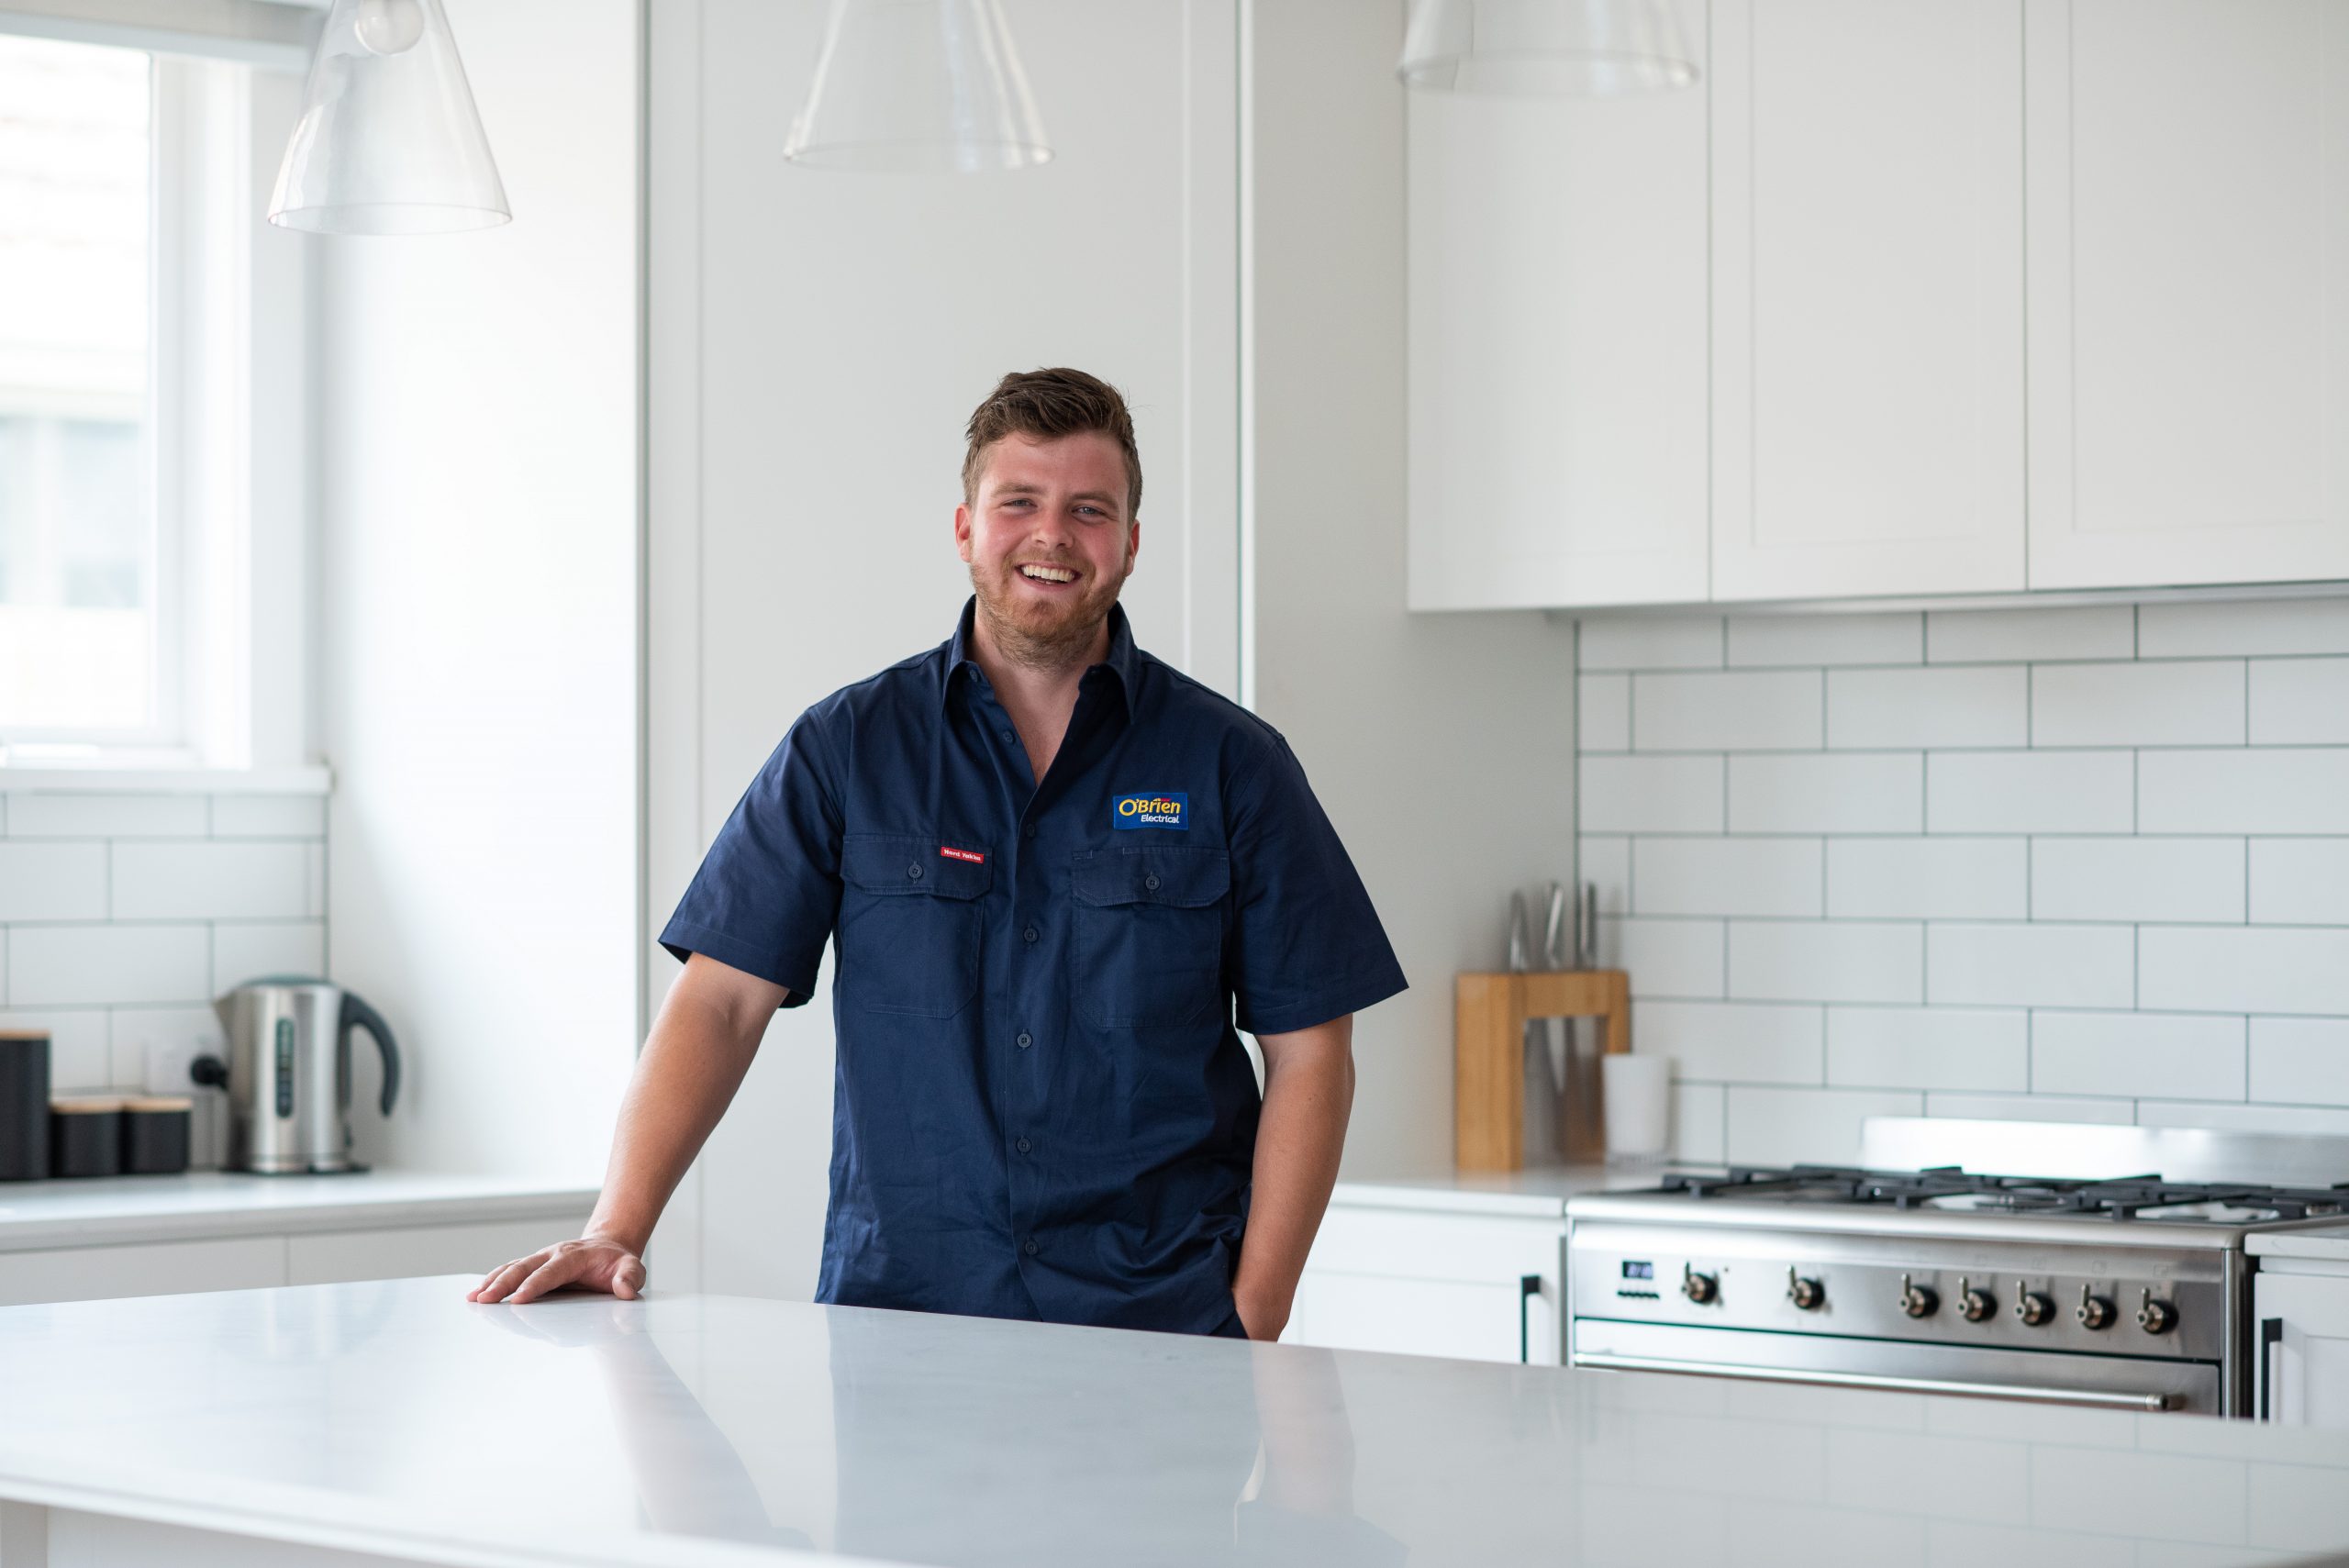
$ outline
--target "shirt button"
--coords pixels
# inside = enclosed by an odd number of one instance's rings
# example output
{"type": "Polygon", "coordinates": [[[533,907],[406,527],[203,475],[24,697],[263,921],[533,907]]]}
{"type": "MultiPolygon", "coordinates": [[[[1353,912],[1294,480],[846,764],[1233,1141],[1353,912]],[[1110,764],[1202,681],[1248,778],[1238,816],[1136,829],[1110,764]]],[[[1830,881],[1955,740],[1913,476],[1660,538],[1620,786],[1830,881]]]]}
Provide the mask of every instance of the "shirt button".
{"type": "Polygon", "coordinates": [[[1036,835],[1037,830],[1035,823],[1029,823],[1024,826],[1023,832],[1024,837],[1033,839],[1036,835]]]}
{"type": "Polygon", "coordinates": [[[924,874],[922,865],[916,863],[908,866],[907,873],[909,879],[918,880],[924,874]]]}
{"type": "Polygon", "coordinates": [[[1030,926],[1023,932],[1024,939],[1027,942],[1033,943],[1039,940],[1040,933],[1036,928],[1030,926]]]}
{"type": "Polygon", "coordinates": [[[1031,1257],[1036,1255],[1040,1250],[1038,1242],[1032,1238],[1025,1240],[1022,1244],[1022,1251],[1027,1255],[1031,1257]]]}
{"type": "MultiPolygon", "coordinates": [[[[1154,873],[1147,876],[1145,880],[1145,888],[1154,892],[1160,885],[1160,878],[1154,873]]],[[[915,874],[918,874],[918,867],[915,874]]]]}
{"type": "Polygon", "coordinates": [[[1032,1044],[1032,1039],[1030,1033],[1022,1032],[1016,1037],[1016,1043],[1018,1047],[1024,1050],[1030,1048],[1032,1044]]]}
{"type": "Polygon", "coordinates": [[[1008,742],[1014,740],[1014,732],[1009,729],[1004,729],[999,732],[1000,739],[1008,742]]]}
{"type": "Polygon", "coordinates": [[[1022,1153],[1028,1153],[1031,1148],[1031,1144],[1029,1139],[1022,1137],[1016,1141],[1016,1149],[1022,1153]]]}

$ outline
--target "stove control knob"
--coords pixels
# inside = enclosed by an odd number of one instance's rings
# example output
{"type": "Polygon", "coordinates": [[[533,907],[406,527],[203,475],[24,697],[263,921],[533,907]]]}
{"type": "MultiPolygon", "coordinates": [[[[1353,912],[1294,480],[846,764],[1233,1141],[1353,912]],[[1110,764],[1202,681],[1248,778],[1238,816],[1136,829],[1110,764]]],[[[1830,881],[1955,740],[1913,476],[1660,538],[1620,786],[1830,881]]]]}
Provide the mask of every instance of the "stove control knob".
{"type": "Polygon", "coordinates": [[[1904,1273],[1901,1278],[1900,1306],[1905,1314],[1911,1318],[1925,1318],[1934,1315],[1939,1306],[1938,1294],[1931,1287],[1913,1284],[1909,1274],[1904,1273]]]}
{"type": "Polygon", "coordinates": [[[2149,1287],[2143,1292],[2140,1307],[2136,1315],[2137,1323],[2147,1334],[2157,1335],[2166,1333],[2176,1327],[2178,1314],[2173,1302],[2153,1298],[2149,1287]]]}
{"type": "Polygon", "coordinates": [[[1715,1275],[1695,1273],[1691,1264],[1684,1264],[1684,1277],[1681,1290],[1685,1296],[1692,1302],[1700,1305],[1708,1304],[1715,1300],[1718,1295],[1718,1282],[1715,1275]]]}
{"type": "Polygon", "coordinates": [[[1789,1265],[1787,1297],[1798,1310],[1814,1311],[1825,1307],[1826,1296],[1822,1283],[1817,1279],[1799,1276],[1795,1268],[1789,1265]]]}
{"type": "Polygon", "coordinates": [[[1960,1283],[1960,1309],[1963,1316],[1969,1322],[1982,1322],[1993,1318],[1997,1309],[1995,1297],[1987,1291],[1971,1288],[1969,1280],[1962,1276],[1960,1283]]]}
{"type": "Polygon", "coordinates": [[[2014,1313],[2026,1326],[2034,1327],[2043,1326],[2052,1320],[2056,1309],[2053,1299],[2044,1294],[2029,1291],[2020,1279],[2017,1283],[2017,1297],[2014,1313]]]}
{"type": "Polygon", "coordinates": [[[2094,1296],[2090,1285],[2083,1284],[2080,1304],[2076,1312],[2076,1318],[2084,1327],[2091,1330],[2101,1330],[2110,1326],[2115,1319],[2116,1312],[2114,1303],[2109,1298],[2094,1296]]]}

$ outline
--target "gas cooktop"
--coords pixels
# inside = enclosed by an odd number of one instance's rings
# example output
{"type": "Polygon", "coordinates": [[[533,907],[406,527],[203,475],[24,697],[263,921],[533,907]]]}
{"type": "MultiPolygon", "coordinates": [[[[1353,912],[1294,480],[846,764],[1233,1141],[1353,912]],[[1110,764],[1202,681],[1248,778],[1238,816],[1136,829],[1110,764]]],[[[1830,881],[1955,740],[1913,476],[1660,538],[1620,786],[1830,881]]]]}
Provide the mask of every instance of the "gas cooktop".
{"type": "Polygon", "coordinates": [[[1730,1202],[1756,1202],[2054,1218],[2076,1217],[2132,1223],[2240,1226],[2316,1218],[2349,1213],[2349,1183],[2319,1188],[2235,1183],[2179,1183],[2154,1175],[2083,1179],[1982,1174],[1952,1165],[1915,1171],[1880,1171],[1822,1165],[1731,1168],[1725,1175],[1669,1174],[1654,1193],[1730,1202]]]}

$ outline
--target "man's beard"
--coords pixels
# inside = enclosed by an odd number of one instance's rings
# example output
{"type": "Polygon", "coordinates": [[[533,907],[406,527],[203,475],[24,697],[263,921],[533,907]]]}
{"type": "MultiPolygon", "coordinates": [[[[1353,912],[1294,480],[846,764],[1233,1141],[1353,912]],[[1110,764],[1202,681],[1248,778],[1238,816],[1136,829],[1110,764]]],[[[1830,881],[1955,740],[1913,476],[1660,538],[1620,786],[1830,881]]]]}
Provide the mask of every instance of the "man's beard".
{"type": "Polygon", "coordinates": [[[1008,566],[992,576],[973,562],[969,572],[979,615],[985,618],[996,647],[1012,662],[1032,669],[1047,671],[1064,670],[1086,658],[1130,570],[1130,556],[1126,568],[1115,578],[1093,577],[1079,597],[1058,608],[1047,601],[1016,599],[1014,586],[1005,580],[1016,573],[1008,566]]]}

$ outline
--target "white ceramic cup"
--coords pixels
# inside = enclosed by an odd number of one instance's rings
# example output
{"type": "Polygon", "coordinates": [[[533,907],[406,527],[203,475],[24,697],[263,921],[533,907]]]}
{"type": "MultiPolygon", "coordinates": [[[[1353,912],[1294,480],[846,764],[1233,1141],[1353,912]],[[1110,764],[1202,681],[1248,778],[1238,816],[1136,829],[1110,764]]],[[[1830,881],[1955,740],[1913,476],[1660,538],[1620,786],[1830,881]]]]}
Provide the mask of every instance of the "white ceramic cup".
{"type": "Polygon", "coordinates": [[[1663,1158],[1668,1151],[1671,1059],[1663,1056],[1610,1053],[1602,1057],[1602,1087],[1607,1157],[1610,1162],[1651,1161],[1663,1158]]]}

